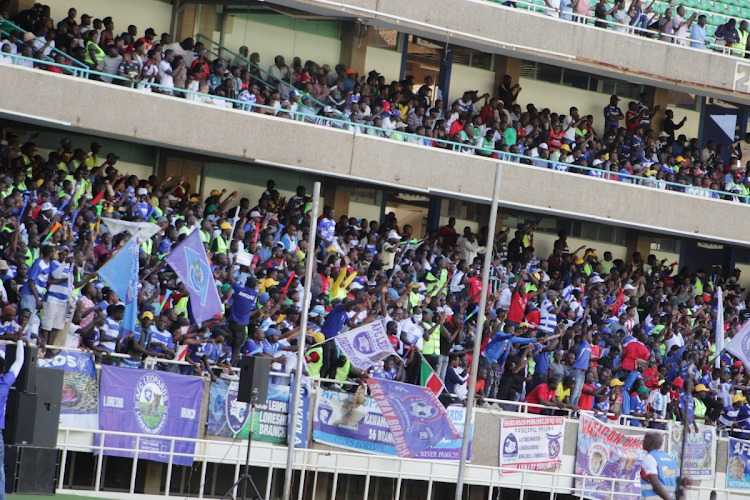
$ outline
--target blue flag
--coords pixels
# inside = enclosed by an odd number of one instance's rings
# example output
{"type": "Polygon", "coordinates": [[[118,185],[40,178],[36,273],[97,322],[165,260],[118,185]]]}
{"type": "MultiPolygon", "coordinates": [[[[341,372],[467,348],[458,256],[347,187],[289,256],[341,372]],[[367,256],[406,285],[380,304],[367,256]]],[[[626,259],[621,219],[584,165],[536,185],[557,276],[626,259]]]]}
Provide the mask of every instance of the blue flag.
{"type": "Polygon", "coordinates": [[[222,305],[218,293],[209,261],[199,231],[194,231],[167,255],[164,259],[185,285],[190,294],[189,309],[190,316],[197,324],[205,321],[222,312],[222,305]]]}
{"type": "Polygon", "coordinates": [[[133,236],[126,245],[115,254],[98,272],[99,276],[122,301],[126,305],[120,337],[126,338],[135,331],[137,316],[137,294],[139,279],[139,247],[137,238],[133,236]]]}
{"type": "MultiPolygon", "coordinates": [[[[734,336],[726,347],[725,350],[743,363],[746,368],[750,371],[750,320],[744,324],[744,325],[734,336]]],[[[716,354],[717,363],[721,358],[721,353],[717,346],[716,354]]]]}
{"type": "Polygon", "coordinates": [[[419,454],[422,450],[434,446],[443,439],[461,439],[461,435],[448,415],[445,408],[432,391],[427,388],[381,379],[368,378],[366,380],[372,395],[376,401],[387,423],[393,437],[397,453],[399,457],[411,458],[419,454]]]}

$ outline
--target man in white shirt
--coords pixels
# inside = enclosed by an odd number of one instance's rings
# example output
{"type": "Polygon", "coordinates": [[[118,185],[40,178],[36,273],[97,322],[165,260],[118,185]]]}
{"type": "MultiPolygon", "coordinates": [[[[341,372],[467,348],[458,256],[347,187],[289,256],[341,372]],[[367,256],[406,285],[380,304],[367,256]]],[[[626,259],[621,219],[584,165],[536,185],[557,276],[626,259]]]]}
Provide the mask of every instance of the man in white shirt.
{"type": "Polygon", "coordinates": [[[9,34],[8,38],[0,42],[0,52],[6,52],[3,48],[7,45],[10,47],[9,52],[10,54],[14,55],[18,53],[18,49],[17,42],[22,37],[20,30],[12,30],[9,34]]]}
{"type": "MultiPolygon", "coordinates": [[[[175,56],[174,52],[170,49],[165,51],[163,59],[158,63],[158,72],[160,84],[169,87],[173,87],[174,85],[172,74],[172,62],[175,56]]],[[[173,90],[162,89],[162,93],[169,95],[173,94],[173,90]]]]}

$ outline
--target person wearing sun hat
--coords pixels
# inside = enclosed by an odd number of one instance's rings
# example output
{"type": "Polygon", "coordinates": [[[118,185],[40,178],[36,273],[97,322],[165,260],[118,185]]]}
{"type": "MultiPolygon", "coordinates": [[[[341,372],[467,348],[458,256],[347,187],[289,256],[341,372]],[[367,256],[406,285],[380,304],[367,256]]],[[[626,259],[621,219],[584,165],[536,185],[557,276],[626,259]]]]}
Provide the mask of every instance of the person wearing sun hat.
{"type": "Polygon", "coordinates": [[[699,415],[703,415],[711,422],[715,424],[722,412],[723,406],[720,402],[712,398],[710,392],[711,390],[704,384],[699,383],[694,387],[695,409],[695,413],[699,415]]]}
{"type": "Polygon", "coordinates": [[[732,397],[730,406],[725,406],[719,418],[719,423],[726,428],[732,428],[735,424],[738,418],[740,408],[748,402],[744,395],[736,394],[732,396],[732,397]]]}
{"type": "Polygon", "coordinates": [[[232,224],[225,221],[219,225],[219,229],[221,230],[220,234],[216,235],[213,240],[211,244],[211,251],[215,253],[222,253],[226,254],[228,252],[232,229],[232,224]]]}

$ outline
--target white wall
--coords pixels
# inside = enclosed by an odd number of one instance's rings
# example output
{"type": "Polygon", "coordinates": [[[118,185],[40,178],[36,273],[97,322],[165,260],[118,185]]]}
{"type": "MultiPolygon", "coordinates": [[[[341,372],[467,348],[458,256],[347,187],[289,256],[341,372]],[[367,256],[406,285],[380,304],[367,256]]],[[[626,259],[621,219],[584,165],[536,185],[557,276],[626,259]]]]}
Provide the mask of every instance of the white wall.
{"type": "Polygon", "coordinates": [[[401,67],[402,54],[394,50],[387,50],[369,46],[366,55],[366,68],[367,72],[375,70],[384,76],[386,83],[399,79],[401,67]]]}
{"type": "MultiPolygon", "coordinates": [[[[517,102],[525,110],[526,104],[533,103],[537,109],[549,108],[552,112],[568,115],[570,107],[574,106],[578,108],[580,116],[593,115],[594,119],[594,128],[600,135],[604,126],[603,109],[609,105],[610,94],[579,89],[525,78],[520,78],[520,85],[523,89],[519,95],[517,102]]],[[[688,138],[697,137],[701,112],[669,107],[674,110],[675,121],[680,121],[684,115],[688,117],[686,124],[678,133],[684,133],[688,138]]],[[[627,112],[627,103],[633,99],[621,98],[620,107],[623,111],[627,112]]],[[[452,87],[450,93],[455,94],[452,87]]]]}
{"type": "Polygon", "coordinates": [[[358,219],[365,219],[369,221],[380,221],[381,206],[351,201],[349,205],[349,209],[347,215],[350,217],[354,217],[358,219]]]}
{"type": "Polygon", "coordinates": [[[154,0],[46,0],[45,4],[50,6],[53,19],[56,23],[67,17],[68,11],[72,6],[77,9],[79,23],[81,15],[87,14],[95,18],[102,19],[106,17],[112,17],[115,24],[115,35],[127,31],[128,26],[132,24],[138,27],[139,36],[143,36],[146,29],[152,27],[157,33],[157,38],[161,33],[170,31],[172,6],[168,3],[154,0]]]}
{"type": "MultiPolygon", "coordinates": [[[[225,47],[237,54],[239,47],[244,45],[249,48],[250,53],[257,52],[261,59],[260,67],[266,70],[274,64],[274,59],[278,54],[283,56],[289,66],[295,56],[302,58],[303,65],[306,60],[311,59],[320,65],[329,64],[332,68],[339,63],[341,42],[334,39],[286,29],[260,23],[247,21],[234,17],[232,33],[225,36],[225,47]]],[[[218,33],[213,39],[219,42],[218,33]]]]}
{"type": "Polygon", "coordinates": [[[494,86],[495,76],[494,72],[463,65],[454,64],[451,71],[450,87],[448,99],[444,102],[447,108],[456,100],[462,97],[464,92],[468,90],[478,90],[478,95],[480,96],[485,93],[492,95],[494,86]]]}

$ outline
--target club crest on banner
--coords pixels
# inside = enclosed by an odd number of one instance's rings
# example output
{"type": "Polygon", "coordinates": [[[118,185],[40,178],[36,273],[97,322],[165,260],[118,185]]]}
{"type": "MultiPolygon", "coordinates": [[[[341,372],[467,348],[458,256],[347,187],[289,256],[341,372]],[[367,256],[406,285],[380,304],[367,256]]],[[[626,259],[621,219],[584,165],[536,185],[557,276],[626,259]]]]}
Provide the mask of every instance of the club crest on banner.
{"type": "Polygon", "coordinates": [[[503,444],[503,448],[505,456],[513,457],[518,454],[518,442],[515,434],[511,433],[506,438],[503,444]]]}
{"type": "Polygon", "coordinates": [[[169,394],[165,382],[157,374],[149,373],[141,378],[135,388],[135,408],[137,421],[142,431],[147,434],[156,435],[160,433],[167,421],[168,413],[169,394]]]}
{"type": "Polygon", "coordinates": [[[241,431],[250,416],[248,404],[237,400],[239,383],[233,380],[228,386],[225,399],[225,410],[227,417],[228,426],[235,436],[241,431]]]}
{"type": "Polygon", "coordinates": [[[185,251],[187,262],[192,262],[189,268],[189,281],[188,285],[193,289],[197,291],[200,298],[201,305],[205,305],[208,293],[208,288],[209,282],[208,278],[210,270],[207,264],[201,260],[201,256],[190,248],[186,246],[185,251]]]}
{"type": "Polygon", "coordinates": [[[364,332],[357,335],[354,339],[353,344],[354,348],[358,350],[361,354],[367,355],[371,354],[375,351],[375,347],[371,343],[368,332],[364,332]]]}
{"type": "Polygon", "coordinates": [[[562,434],[558,433],[554,434],[547,433],[546,436],[549,441],[548,443],[549,451],[549,458],[554,459],[558,457],[561,451],[560,440],[562,434]]]}

